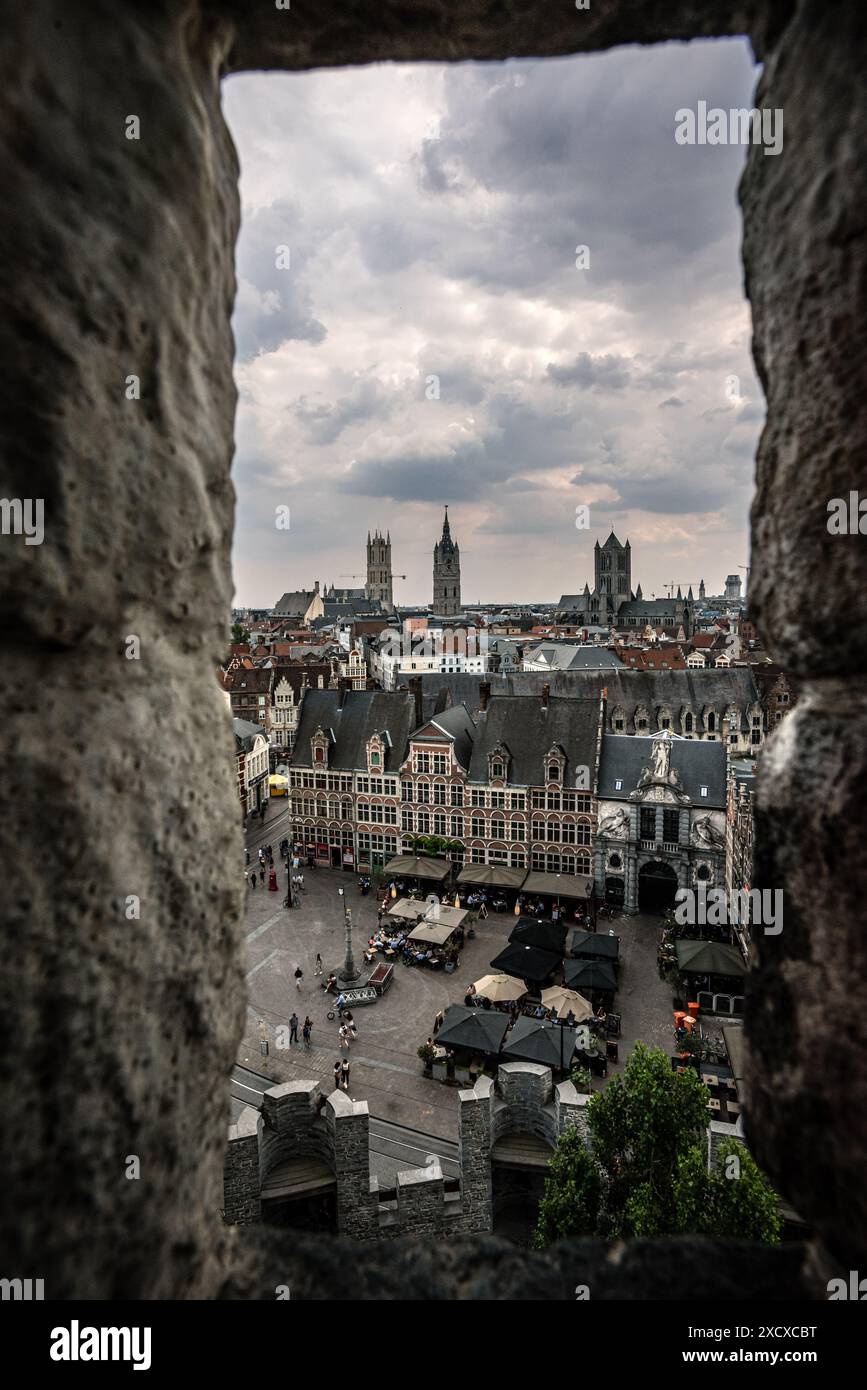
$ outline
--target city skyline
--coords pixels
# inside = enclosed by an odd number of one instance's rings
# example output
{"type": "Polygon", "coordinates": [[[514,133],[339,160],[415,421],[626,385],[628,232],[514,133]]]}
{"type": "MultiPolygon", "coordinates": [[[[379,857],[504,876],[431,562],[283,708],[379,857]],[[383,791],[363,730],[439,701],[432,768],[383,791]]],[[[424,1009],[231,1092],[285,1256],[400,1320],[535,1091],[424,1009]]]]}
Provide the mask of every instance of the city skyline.
{"type": "Polygon", "coordinates": [[[723,105],[748,104],[756,72],[745,42],[719,41],[678,48],[487,65],[403,67],[229,79],[223,101],[240,154],[243,221],[238,247],[236,489],[235,604],[267,608],[281,592],[321,581],[348,584],[362,566],[366,530],[391,530],[397,605],[430,603],[432,554],[446,501],[461,548],[464,602],[550,602],[592,580],[592,545],[613,529],[640,551],[643,590],[663,595],[669,582],[706,580],[708,593],[721,591],[725,573],[747,564],[754,452],[765,408],[749,355],[750,317],[741,286],[736,182],[746,154],[742,147],[682,147],[674,139],[674,112],[704,96],[723,105]],[[289,508],[290,529],[275,528],[275,509],[289,508]],[[576,268],[578,245],[589,245],[590,268],[576,268]],[[274,266],[279,246],[290,248],[290,268],[274,266]],[[580,506],[589,506],[589,529],[575,530],[580,506]],[[681,215],[686,187],[691,217],[681,215]]]}

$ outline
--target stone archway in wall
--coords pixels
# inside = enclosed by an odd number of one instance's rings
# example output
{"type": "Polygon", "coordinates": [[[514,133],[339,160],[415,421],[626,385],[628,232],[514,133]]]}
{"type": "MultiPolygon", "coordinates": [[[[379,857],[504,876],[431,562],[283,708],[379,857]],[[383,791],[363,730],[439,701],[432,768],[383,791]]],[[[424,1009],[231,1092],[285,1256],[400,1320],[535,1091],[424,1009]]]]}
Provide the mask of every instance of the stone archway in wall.
{"type": "Polygon", "coordinates": [[[638,911],[653,914],[660,914],[673,907],[678,884],[677,874],[671,865],[661,860],[649,860],[640,866],[638,873],[638,911]]]}
{"type": "MultiPolygon", "coordinates": [[[[157,7],[33,0],[9,16],[1,60],[0,156],[9,230],[0,272],[5,494],[45,498],[45,544],[0,550],[7,703],[7,788],[18,813],[0,826],[17,891],[8,904],[0,1017],[20,1046],[3,1110],[12,1143],[0,1158],[1,1236],[22,1267],[45,1271],[54,1298],[213,1297],[226,1277],[219,1211],[226,1118],[225,1082],[241,1032],[245,994],[239,953],[240,845],[230,734],[215,677],[231,603],[234,245],[239,223],[236,157],[220,111],[220,77],[233,72],[389,61],[491,59],[597,51],[622,44],[749,34],[762,65],[758,102],[785,111],[787,146],[777,160],[752,147],[739,188],[755,362],[767,402],[752,518],[751,615],[772,656],[800,686],[799,704],[765,754],[757,797],[755,886],[787,889],[785,931],[756,941],[758,963],[748,982],[747,1131],[757,1158],[845,1266],[855,1268],[867,1239],[867,1079],[839,1066],[828,1015],[846,1016],[853,1056],[867,1053],[867,974],[862,947],[867,864],[861,852],[867,780],[867,627],[850,622],[867,587],[864,538],[827,532],[827,500],[847,497],[863,476],[867,169],[859,153],[867,123],[867,42],[858,7],[826,0],[659,0],[614,6],[494,5],[488,0],[433,0],[406,19],[406,3],[345,0],[338,9],[298,0],[287,10],[240,0],[167,0],[157,7]],[[117,1201],[115,1155],[148,1154],[147,1201],[117,1201]],[[178,748],[210,747],[212,774],[206,791],[178,779],[178,748]],[[144,909],[132,932],[116,909],[133,893],[144,909]],[[141,660],[123,659],[127,635],[138,636],[141,660]],[[49,748],[61,739],[66,753],[59,778],[49,748]],[[52,836],[52,874],[43,873],[45,834],[52,836]],[[142,1085],[142,1056],[161,1084],[142,1085]],[[139,117],[139,139],[126,138],[128,115],[139,117]],[[142,387],[135,402],[124,388],[131,374],[142,387]],[[68,982],[87,981],[86,1000],[68,982]]],[[[369,1250],[358,1250],[354,1268],[360,1297],[369,1250]]]]}

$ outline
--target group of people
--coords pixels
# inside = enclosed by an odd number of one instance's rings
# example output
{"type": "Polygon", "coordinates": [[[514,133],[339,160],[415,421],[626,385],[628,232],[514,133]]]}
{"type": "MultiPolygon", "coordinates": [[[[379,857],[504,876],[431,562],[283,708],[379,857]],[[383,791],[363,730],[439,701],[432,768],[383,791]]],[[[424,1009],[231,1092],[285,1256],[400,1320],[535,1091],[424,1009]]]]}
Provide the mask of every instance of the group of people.
{"type": "MultiPolygon", "coordinates": [[[[311,1046],[311,1038],[313,1022],[309,1016],[306,1016],[302,1028],[302,1033],[303,1043],[305,1050],[310,1050],[311,1046]]],[[[290,1045],[298,1043],[298,1036],[299,1020],[297,1014],[293,1011],[290,1021],[290,1045]]]]}
{"type": "Polygon", "coordinates": [[[392,955],[400,957],[406,965],[429,965],[435,967],[442,967],[449,957],[443,949],[420,942],[414,942],[409,939],[409,932],[406,926],[395,927],[392,931],[382,923],[370,937],[363,954],[366,963],[371,964],[380,950],[388,956],[392,955]]]}

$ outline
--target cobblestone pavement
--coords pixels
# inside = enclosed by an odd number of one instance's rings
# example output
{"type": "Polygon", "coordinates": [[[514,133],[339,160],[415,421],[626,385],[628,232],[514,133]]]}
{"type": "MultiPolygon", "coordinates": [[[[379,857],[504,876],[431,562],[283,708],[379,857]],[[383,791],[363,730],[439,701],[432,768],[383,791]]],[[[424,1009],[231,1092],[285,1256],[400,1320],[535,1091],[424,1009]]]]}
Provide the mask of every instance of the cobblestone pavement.
{"type": "MultiPolygon", "coordinates": [[[[286,874],[277,846],[289,827],[285,803],[273,801],[264,828],[257,827],[247,838],[251,847],[271,841],[280,889],[275,893],[260,885],[247,893],[244,961],[249,993],[245,1034],[237,1061],[274,1078],[274,1082],[318,1078],[326,1094],[333,1089],[333,1064],[340,1056],[337,1021],[326,1020],[329,1002],[314,971],[316,952],[321,954],[325,971],[342,967],[345,947],[341,886],[352,914],[354,962],[368,974],[361,952],[376,922],[378,899],[373,890],[362,898],[354,874],[320,868],[303,870],[306,889],[299,909],[285,909],[286,874]],[[287,1024],[294,1009],[302,1025],[306,1014],[313,1020],[311,1049],[306,1052],[302,1044],[281,1051],[276,1044],[276,1029],[287,1024]],[[269,1056],[260,1055],[260,1019],[268,1031],[269,1056]],[[299,964],[305,975],[298,991],[293,973],[299,964]]],[[[493,914],[476,925],[476,939],[465,943],[458,970],[452,974],[396,965],[392,987],[377,1003],[353,1010],[359,1035],[350,1048],[350,1097],[367,1101],[373,1115],[450,1139],[456,1138],[457,1089],[423,1077],[416,1049],[431,1033],[436,1012],[463,1000],[467,984],[488,972],[490,959],[504,946],[514,922],[512,914],[493,914]]],[[[671,988],[660,980],[655,966],[659,919],[641,916],[618,918],[610,924],[621,939],[620,986],[614,1007],[623,1015],[619,1064],[609,1066],[609,1076],[620,1069],[637,1038],[671,1051],[671,988]]]]}

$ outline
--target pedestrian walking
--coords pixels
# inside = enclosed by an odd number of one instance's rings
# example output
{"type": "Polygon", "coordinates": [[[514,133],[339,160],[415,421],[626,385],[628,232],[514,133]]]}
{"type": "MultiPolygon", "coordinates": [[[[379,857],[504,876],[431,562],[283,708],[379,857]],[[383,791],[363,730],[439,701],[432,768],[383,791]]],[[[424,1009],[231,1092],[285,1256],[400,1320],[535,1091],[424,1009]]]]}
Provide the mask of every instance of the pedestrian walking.
{"type": "Polygon", "coordinates": [[[311,1046],[311,1033],[313,1024],[309,1016],[306,1016],[302,1030],[302,1034],[305,1050],[310,1050],[311,1046]]]}
{"type": "Polygon", "coordinates": [[[295,980],[297,989],[300,991],[302,987],[303,975],[302,968],[298,964],[294,973],[295,980]]]}
{"type": "Polygon", "coordinates": [[[299,876],[299,886],[302,892],[306,892],[304,885],[304,877],[302,872],[299,876]]]}
{"type": "Polygon", "coordinates": [[[255,870],[250,874],[250,884],[251,890],[255,890],[256,886],[256,875],[255,870]]]}
{"type": "Polygon", "coordinates": [[[322,975],[323,971],[321,954],[317,953],[316,955],[315,964],[314,975],[322,975]]]}
{"type": "Polygon", "coordinates": [[[439,1011],[435,1017],[433,1031],[435,1037],[444,1022],[444,1015],[443,1011],[439,1011]]]}
{"type": "Polygon", "coordinates": [[[345,1010],[343,1017],[345,1026],[349,1029],[350,1041],[354,1041],[357,1037],[357,1026],[351,1013],[349,1010],[345,1010]]]}
{"type": "Polygon", "coordinates": [[[298,1040],[298,1028],[299,1022],[297,1014],[294,1011],[290,1019],[290,1045],[293,1043],[297,1044],[298,1040]]]}
{"type": "Polygon", "coordinates": [[[250,863],[250,853],[249,848],[245,848],[245,862],[248,867],[250,863]]]}
{"type": "Polygon", "coordinates": [[[348,1052],[349,1048],[349,1028],[343,1023],[340,1024],[339,1031],[340,1048],[342,1052],[348,1052]]]}
{"type": "Polygon", "coordinates": [[[260,879],[260,883],[264,888],[265,871],[262,867],[259,874],[260,879]]]}
{"type": "Polygon", "coordinates": [[[339,1059],[334,1062],[333,1070],[335,1090],[339,1088],[341,1084],[341,1062],[339,1059]]]}
{"type": "Polygon", "coordinates": [[[341,1064],[341,1077],[343,1089],[348,1091],[349,1086],[350,1066],[350,1062],[348,1057],[344,1057],[341,1064]]]}

